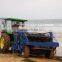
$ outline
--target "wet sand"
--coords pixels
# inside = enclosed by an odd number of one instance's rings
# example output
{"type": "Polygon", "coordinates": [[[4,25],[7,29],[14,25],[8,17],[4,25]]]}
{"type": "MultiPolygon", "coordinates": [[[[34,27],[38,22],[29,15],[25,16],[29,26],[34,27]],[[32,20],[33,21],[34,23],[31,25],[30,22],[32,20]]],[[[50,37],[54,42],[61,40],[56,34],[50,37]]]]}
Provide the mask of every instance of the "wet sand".
{"type": "Polygon", "coordinates": [[[60,48],[60,46],[56,48],[56,56],[62,57],[62,45],[60,48]]]}

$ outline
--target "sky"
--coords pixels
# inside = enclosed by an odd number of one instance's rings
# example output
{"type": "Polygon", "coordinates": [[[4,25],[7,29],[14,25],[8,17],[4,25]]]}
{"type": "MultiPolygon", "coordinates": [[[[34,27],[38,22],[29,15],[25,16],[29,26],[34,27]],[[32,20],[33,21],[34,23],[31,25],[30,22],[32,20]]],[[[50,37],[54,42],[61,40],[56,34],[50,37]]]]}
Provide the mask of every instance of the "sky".
{"type": "Polygon", "coordinates": [[[62,19],[62,0],[0,0],[0,18],[3,17],[13,17],[27,19],[62,19]]]}

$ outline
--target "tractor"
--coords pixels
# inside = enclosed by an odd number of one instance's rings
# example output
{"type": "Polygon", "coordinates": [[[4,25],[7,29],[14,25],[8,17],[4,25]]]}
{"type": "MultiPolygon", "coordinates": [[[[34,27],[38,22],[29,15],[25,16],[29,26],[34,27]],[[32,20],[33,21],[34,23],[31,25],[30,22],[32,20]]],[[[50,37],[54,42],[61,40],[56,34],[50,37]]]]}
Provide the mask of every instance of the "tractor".
{"type": "Polygon", "coordinates": [[[24,56],[27,57],[28,57],[33,54],[34,55],[42,55],[48,58],[53,58],[56,52],[56,47],[60,46],[59,45],[59,43],[58,42],[54,42],[53,39],[53,33],[52,32],[48,32],[46,33],[35,33],[37,34],[29,33],[27,34],[28,42],[29,43],[25,44],[24,49],[24,56]]]}
{"type": "MultiPolygon", "coordinates": [[[[10,47],[12,48],[10,49],[14,52],[19,51],[17,52],[22,54],[23,51],[24,53],[24,57],[29,57],[31,55],[42,55],[49,58],[53,58],[56,52],[56,48],[59,47],[59,43],[58,42],[54,42],[53,37],[54,39],[53,34],[54,36],[53,32],[39,33],[33,34],[35,33],[30,33],[26,30],[22,29],[19,29],[19,26],[22,26],[23,29],[24,25],[24,21],[25,22],[28,20],[23,20],[11,18],[5,18],[5,20],[4,18],[5,22],[9,20],[12,21],[12,26],[11,24],[12,28],[12,32],[13,31],[10,35],[9,33],[10,38],[10,42],[11,44],[6,50],[10,47]],[[23,25],[20,25],[20,21],[22,24],[23,25]],[[11,43],[11,41],[12,41],[12,42],[11,43]]],[[[5,48],[5,47],[4,46],[4,48],[5,48]]]]}

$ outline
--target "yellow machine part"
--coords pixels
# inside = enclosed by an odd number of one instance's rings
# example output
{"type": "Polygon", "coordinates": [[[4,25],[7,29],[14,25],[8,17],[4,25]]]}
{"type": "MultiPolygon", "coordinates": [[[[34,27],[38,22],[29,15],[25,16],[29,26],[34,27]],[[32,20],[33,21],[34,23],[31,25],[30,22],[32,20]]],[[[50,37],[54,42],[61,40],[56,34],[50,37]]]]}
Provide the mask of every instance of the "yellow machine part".
{"type": "Polygon", "coordinates": [[[0,42],[0,48],[3,49],[4,45],[4,39],[5,38],[1,37],[0,42]]]}

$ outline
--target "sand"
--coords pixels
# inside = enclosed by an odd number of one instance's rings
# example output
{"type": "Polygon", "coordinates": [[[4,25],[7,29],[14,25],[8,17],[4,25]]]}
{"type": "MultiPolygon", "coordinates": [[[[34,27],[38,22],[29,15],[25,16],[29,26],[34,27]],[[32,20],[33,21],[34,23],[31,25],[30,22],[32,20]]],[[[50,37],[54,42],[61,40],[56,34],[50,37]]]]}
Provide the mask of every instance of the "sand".
{"type": "Polygon", "coordinates": [[[62,62],[62,58],[60,58],[60,59],[56,57],[57,58],[49,59],[42,57],[38,58],[40,57],[33,57],[25,58],[21,57],[16,54],[0,54],[0,62],[62,62]]]}

